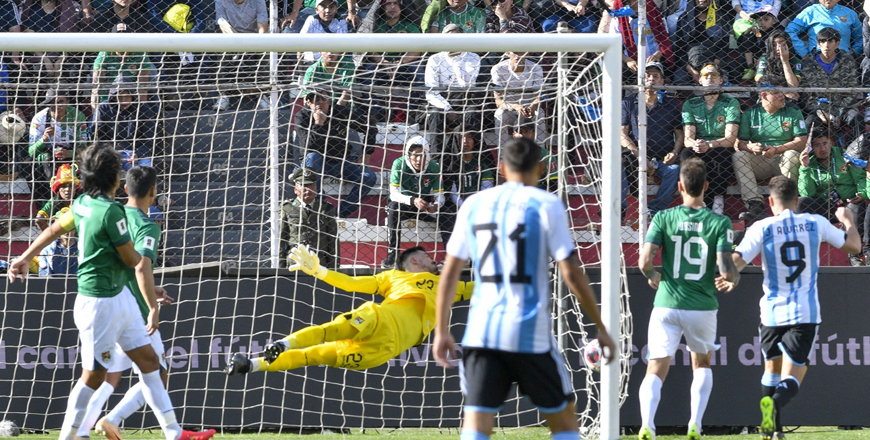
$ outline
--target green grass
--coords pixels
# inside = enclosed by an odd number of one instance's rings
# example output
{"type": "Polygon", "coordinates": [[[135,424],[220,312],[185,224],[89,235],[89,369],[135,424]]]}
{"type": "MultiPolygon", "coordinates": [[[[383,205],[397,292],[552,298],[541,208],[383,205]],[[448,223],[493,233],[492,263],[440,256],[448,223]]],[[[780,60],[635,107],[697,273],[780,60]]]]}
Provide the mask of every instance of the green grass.
{"type": "MultiPolygon", "coordinates": [[[[378,430],[367,429],[364,433],[355,428],[348,435],[334,434],[310,435],[278,434],[270,433],[264,434],[218,435],[213,438],[219,440],[290,440],[294,439],[307,440],[333,440],[355,438],[362,440],[369,438],[390,438],[407,440],[432,439],[458,439],[459,435],[457,429],[443,430],[432,429],[378,430]]],[[[801,427],[796,432],[786,434],[787,439],[806,440],[821,440],[870,439],[870,429],[851,431],[839,430],[835,427],[801,427]]],[[[522,429],[507,430],[493,435],[493,440],[503,439],[518,440],[545,439],[549,438],[548,431],[544,428],[528,428],[522,429]]],[[[124,440],[164,440],[158,431],[151,433],[125,435],[124,440]]],[[[759,438],[757,434],[743,435],[711,436],[704,437],[716,440],[751,440],[759,438]]],[[[34,434],[22,435],[17,439],[26,440],[54,440],[58,437],[55,431],[51,434],[34,434]]],[[[668,440],[685,439],[685,436],[657,436],[658,440],[668,440]]],[[[634,440],[637,436],[623,436],[622,440],[634,440]]],[[[94,436],[91,440],[101,440],[101,436],[94,436]]]]}

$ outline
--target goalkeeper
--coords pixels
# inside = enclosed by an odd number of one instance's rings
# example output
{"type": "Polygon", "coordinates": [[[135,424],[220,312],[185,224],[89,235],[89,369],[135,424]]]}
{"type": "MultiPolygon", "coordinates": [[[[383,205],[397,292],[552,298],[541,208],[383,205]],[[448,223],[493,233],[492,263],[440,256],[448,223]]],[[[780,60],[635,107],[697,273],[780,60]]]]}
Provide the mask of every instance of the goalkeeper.
{"type": "MultiPolygon", "coordinates": [[[[250,359],[241,353],[233,354],[225,369],[227,375],[242,374],[257,371],[284,371],[306,366],[321,365],[357,370],[373,368],[383,364],[411,347],[421,344],[433,329],[435,324],[435,299],[440,278],[435,264],[423,247],[413,247],[402,252],[397,260],[397,269],[385,271],[372,276],[353,277],[321,267],[317,256],[303,244],[292,249],[290,258],[294,263],[289,270],[301,270],[343,290],[381,295],[385,298],[381,303],[367,302],[350,312],[342,314],[329,323],[307,327],[280,340],[266,345],[263,357],[250,359]]],[[[453,302],[470,298],[474,282],[464,283],[460,282],[453,302]]]]}

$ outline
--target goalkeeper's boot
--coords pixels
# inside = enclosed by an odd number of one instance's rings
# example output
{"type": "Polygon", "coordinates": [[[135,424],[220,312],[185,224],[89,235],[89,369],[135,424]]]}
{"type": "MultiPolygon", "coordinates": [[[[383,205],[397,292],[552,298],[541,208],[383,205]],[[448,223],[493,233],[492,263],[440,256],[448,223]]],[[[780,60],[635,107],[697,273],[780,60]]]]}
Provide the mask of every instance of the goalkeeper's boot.
{"type": "Polygon", "coordinates": [[[778,432],[774,432],[772,439],[785,439],[785,436],[783,432],[776,431],[778,432]]]}
{"type": "Polygon", "coordinates": [[[252,361],[242,353],[234,353],[231,357],[227,364],[225,368],[225,372],[230,376],[237,374],[246,374],[252,370],[252,361]]]}
{"type": "Polygon", "coordinates": [[[122,440],[121,432],[118,426],[108,421],[106,417],[102,417],[96,424],[94,429],[96,433],[104,436],[110,440],[122,440]]]}
{"type": "Polygon", "coordinates": [[[207,440],[214,436],[217,432],[213,429],[209,429],[204,431],[199,432],[191,431],[184,430],[178,440],[207,440]]]}
{"type": "Polygon", "coordinates": [[[696,424],[692,424],[689,428],[687,434],[687,439],[690,440],[701,440],[701,436],[696,424]]]}
{"type": "Polygon", "coordinates": [[[776,427],[776,410],[774,400],[769,396],[764,396],[760,402],[760,407],[762,415],[762,421],[759,430],[762,440],[773,440],[776,427]]]}
{"type": "Polygon", "coordinates": [[[638,435],[638,439],[641,440],[655,440],[656,436],[655,431],[650,429],[648,426],[644,425],[645,426],[642,426],[640,431],[638,435]]]}
{"type": "Polygon", "coordinates": [[[270,343],[265,346],[263,358],[270,364],[273,363],[283,352],[289,350],[289,345],[287,341],[283,340],[280,340],[270,343]]]}

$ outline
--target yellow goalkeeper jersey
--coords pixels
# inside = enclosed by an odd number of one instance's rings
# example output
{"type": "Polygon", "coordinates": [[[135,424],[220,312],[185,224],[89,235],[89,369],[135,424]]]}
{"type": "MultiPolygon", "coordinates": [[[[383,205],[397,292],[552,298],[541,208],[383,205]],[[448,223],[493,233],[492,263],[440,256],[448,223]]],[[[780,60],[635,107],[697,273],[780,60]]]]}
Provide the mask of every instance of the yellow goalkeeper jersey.
{"type": "MultiPolygon", "coordinates": [[[[425,300],[425,307],[421,318],[422,332],[415,346],[421,344],[433,329],[436,323],[435,316],[435,304],[440,276],[427,272],[415,273],[396,270],[389,270],[370,276],[353,277],[334,271],[329,271],[324,281],[334,286],[347,291],[380,295],[384,297],[383,305],[402,299],[419,298],[425,300]]],[[[459,281],[454,302],[470,299],[474,283],[470,282],[464,283],[459,281]]]]}

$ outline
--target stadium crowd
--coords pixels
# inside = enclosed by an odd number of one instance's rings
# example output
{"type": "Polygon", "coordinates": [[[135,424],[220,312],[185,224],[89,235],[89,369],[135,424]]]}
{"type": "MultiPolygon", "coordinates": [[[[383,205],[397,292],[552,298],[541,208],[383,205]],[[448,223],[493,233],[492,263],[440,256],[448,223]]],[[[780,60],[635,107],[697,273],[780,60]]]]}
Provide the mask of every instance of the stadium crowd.
{"type": "MultiPolygon", "coordinates": [[[[767,215],[764,182],[781,174],[800,183],[802,209],[831,217],[839,204],[847,204],[863,227],[865,253],[850,255],[851,265],[864,265],[870,250],[870,216],[863,216],[870,189],[858,158],[843,157],[843,150],[870,128],[870,106],[858,88],[870,85],[870,4],[835,0],[733,0],[730,6],[707,0],[647,0],[645,72],[638,72],[638,0],[476,0],[296,0],[279,4],[278,30],[284,33],[526,33],[560,31],[620,34],[624,42],[624,85],[636,84],[638,74],[649,88],[641,95],[627,88],[622,101],[623,207],[637,190],[638,145],[644,131],[650,178],[659,188],[646,207],[650,216],[672,205],[681,161],[698,156],[706,162],[710,179],[707,206],[747,225],[767,215]],[[719,86],[758,86],[760,91],[730,93],[719,86]],[[647,127],[639,127],[639,100],[646,101],[647,127]],[[671,85],[698,85],[694,93],[667,89],[671,85]],[[802,87],[808,91],[782,93],[780,87],[802,87]]],[[[299,97],[282,94],[280,108],[293,108],[293,144],[287,145],[290,181],[297,197],[288,196],[282,228],[282,260],[292,244],[304,244],[335,257],[340,247],[322,229],[335,230],[327,219],[358,217],[360,202],[380,181],[369,161],[376,148],[377,123],[417,123],[426,136],[407,139],[400,157],[387,165],[389,253],[383,263],[392,267],[401,242],[402,219],[411,218],[436,224],[446,244],[458,206],[469,196],[502,180],[496,168],[499,146],[512,137],[528,137],[545,146],[544,156],[553,159],[555,98],[544,93],[555,80],[554,58],[547,53],[372,53],[288,52],[280,55],[280,80],[301,86],[299,97]],[[348,195],[326,200],[302,196],[321,191],[324,174],[349,187],[348,195]]],[[[164,156],[160,123],[163,113],[197,99],[214,103],[196,108],[202,112],[227,112],[239,96],[253,96],[259,109],[272,105],[262,83],[269,69],[266,53],[226,53],[222,54],[101,52],[96,54],[44,53],[4,53],[0,62],[0,90],[2,179],[27,179],[38,207],[37,224],[43,230],[75,193],[76,149],[92,141],[112,141],[128,168],[134,164],[162,166],[156,158],[164,156]],[[28,126],[29,139],[19,139],[21,125],[28,126]],[[202,82],[218,86],[204,91],[194,89],[202,82]]],[[[10,0],[0,0],[0,32],[58,32],[269,33],[270,16],[265,0],[10,0]]],[[[546,160],[550,168],[540,185],[553,191],[558,174],[554,160],[546,160]]],[[[57,247],[75,253],[72,236],[57,247]]],[[[597,122],[594,112],[584,112],[587,122],[597,122]]],[[[637,222],[628,213],[625,224],[637,222]]]]}

